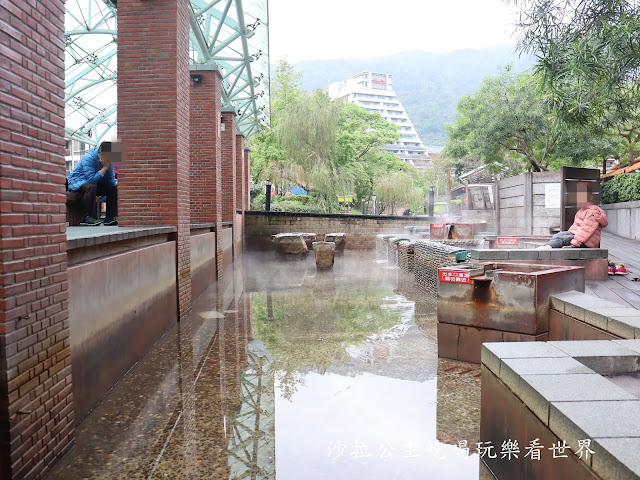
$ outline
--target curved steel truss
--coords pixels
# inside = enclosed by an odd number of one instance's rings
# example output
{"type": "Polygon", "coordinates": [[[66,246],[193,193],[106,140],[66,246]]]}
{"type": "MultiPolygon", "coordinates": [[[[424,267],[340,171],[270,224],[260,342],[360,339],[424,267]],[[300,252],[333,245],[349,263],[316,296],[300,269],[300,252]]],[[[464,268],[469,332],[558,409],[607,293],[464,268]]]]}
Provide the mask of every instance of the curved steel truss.
{"type": "MultiPolygon", "coordinates": [[[[258,132],[261,126],[268,126],[270,119],[269,107],[268,0],[191,0],[190,25],[191,50],[189,55],[193,64],[216,64],[223,77],[222,106],[232,106],[237,112],[237,125],[247,138],[258,132]]],[[[65,24],[66,49],[65,130],[66,137],[90,144],[97,144],[111,133],[117,119],[117,0],[67,0],[65,24]]]]}

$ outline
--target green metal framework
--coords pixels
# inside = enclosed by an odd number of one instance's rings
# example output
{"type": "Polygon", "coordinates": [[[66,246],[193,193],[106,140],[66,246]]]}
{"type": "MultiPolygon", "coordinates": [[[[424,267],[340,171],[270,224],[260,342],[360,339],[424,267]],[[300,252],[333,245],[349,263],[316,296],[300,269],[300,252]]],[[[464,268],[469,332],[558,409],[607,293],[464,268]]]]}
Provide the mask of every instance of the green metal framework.
{"type": "MultiPolygon", "coordinates": [[[[270,123],[269,92],[268,0],[191,0],[190,22],[191,64],[215,64],[223,76],[222,105],[236,109],[238,129],[248,138],[270,123]]],[[[113,132],[117,116],[117,2],[113,0],[66,0],[65,32],[66,42],[65,134],[67,138],[95,145],[113,132]]]]}

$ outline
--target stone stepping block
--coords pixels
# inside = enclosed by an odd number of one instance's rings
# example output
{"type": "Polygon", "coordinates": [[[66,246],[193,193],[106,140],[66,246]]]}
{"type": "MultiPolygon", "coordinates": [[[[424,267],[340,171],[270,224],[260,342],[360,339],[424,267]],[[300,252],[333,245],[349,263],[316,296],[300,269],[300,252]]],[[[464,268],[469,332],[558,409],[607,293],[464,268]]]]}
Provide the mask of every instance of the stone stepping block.
{"type": "Polygon", "coordinates": [[[341,251],[345,249],[346,241],[346,233],[329,233],[324,235],[324,242],[330,242],[335,243],[335,251],[341,251]]]}
{"type": "Polygon", "coordinates": [[[312,246],[315,254],[316,267],[320,269],[327,269],[332,267],[334,263],[336,244],[332,242],[313,242],[312,246]]]}
{"type": "Polygon", "coordinates": [[[308,253],[308,247],[302,234],[296,233],[285,233],[274,235],[273,242],[278,252],[284,254],[303,254],[308,253]]]}

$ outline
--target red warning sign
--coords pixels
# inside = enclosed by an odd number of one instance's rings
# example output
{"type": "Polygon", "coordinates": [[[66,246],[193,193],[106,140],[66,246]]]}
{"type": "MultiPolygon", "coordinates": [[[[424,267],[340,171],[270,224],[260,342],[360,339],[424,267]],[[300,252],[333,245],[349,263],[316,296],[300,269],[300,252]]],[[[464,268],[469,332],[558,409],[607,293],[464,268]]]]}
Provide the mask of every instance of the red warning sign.
{"type": "Polygon", "coordinates": [[[471,284],[473,283],[470,277],[470,272],[462,270],[439,270],[439,278],[440,282],[454,283],[471,284]]]}
{"type": "Polygon", "coordinates": [[[508,245],[515,246],[519,245],[519,238],[509,237],[498,237],[497,241],[498,245],[508,245]]]}

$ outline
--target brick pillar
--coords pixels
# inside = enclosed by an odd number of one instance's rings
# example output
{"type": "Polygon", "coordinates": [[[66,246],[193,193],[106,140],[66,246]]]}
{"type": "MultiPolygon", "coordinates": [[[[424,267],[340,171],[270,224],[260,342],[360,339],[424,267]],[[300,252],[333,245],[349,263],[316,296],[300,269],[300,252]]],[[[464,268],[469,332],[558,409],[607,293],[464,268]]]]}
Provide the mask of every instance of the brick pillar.
{"type": "Polygon", "coordinates": [[[191,68],[192,74],[201,75],[201,80],[197,82],[192,82],[190,102],[191,183],[191,222],[196,223],[215,223],[216,227],[217,271],[217,278],[221,278],[223,271],[222,250],[220,237],[222,216],[222,181],[221,158],[221,86],[222,78],[216,66],[212,65],[196,65],[191,68]]]}
{"type": "Polygon", "coordinates": [[[4,1],[0,3],[0,143],[0,479],[34,478],[43,474],[72,444],[74,437],[74,417],[68,315],[68,290],[65,211],[64,106],[64,0],[41,0],[37,2],[4,1]]]}
{"type": "Polygon", "coordinates": [[[222,197],[222,203],[223,207],[222,218],[224,222],[233,222],[235,216],[236,206],[236,114],[234,108],[224,107],[222,110],[222,129],[221,133],[222,141],[222,197]]]}
{"type": "Polygon", "coordinates": [[[118,131],[123,144],[123,161],[119,173],[119,218],[121,226],[154,226],[169,225],[177,227],[177,275],[179,315],[183,316],[189,309],[191,301],[190,246],[190,215],[189,104],[190,85],[189,64],[189,14],[190,4],[188,0],[119,0],[118,5],[118,131]]]}
{"type": "Polygon", "coordinates": [[[245,137],[241,132],[237,132],[236,137],[236,209],[244,211],[246,209],[245,200],[245,181],[246,183],[245,174],[244,148],[245,142],[245,137]]]}
{"type": "Polygon", "coordinates": [[[245,147],[245,194],[246,210],[251,210],[251,195],[250,191],[251,187],[251,172],[250,168],[251,164],[250,160],[251,156],[251,147],[245,147]]]}

